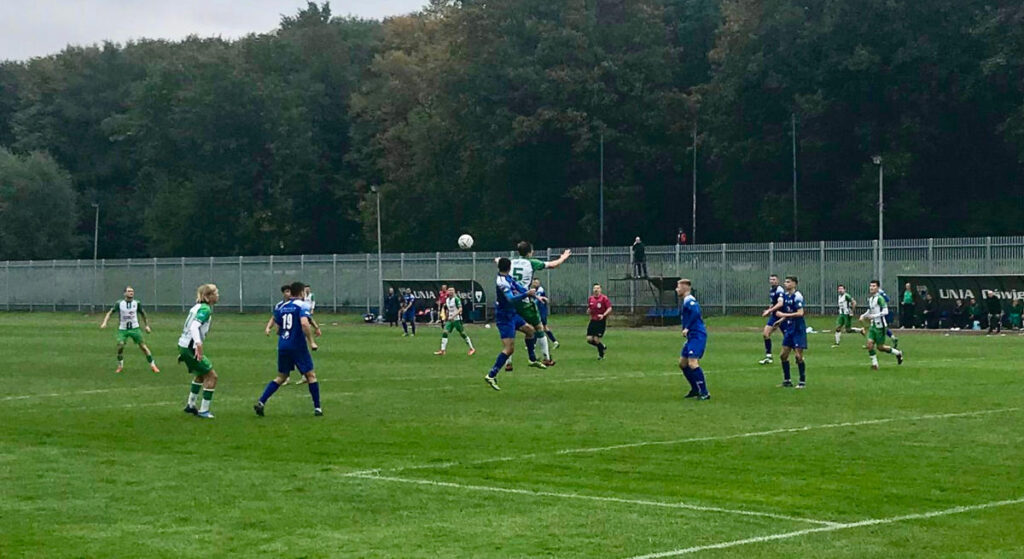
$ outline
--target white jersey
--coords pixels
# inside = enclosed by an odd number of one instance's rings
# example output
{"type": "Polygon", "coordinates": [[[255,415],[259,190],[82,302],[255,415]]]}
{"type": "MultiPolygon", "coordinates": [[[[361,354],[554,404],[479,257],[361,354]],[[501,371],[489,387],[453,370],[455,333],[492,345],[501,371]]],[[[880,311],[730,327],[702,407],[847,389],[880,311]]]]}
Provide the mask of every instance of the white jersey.
{"type": "Polygon", "coordinates": [[[311,291],[307,296],[303,297],[302,301],[306,304],[307,309],[310,314],[313,314],[315,307],[315,296],[311,291]]]}
{"type": "Polygon", "coordinates": [[[536,259],[516,258],[511,261],[511,266],[510,275],[517,281],[528,289],[533,279],[535,271],[545,269],[546,265],[541,261],[536,259]]]}
{"type": "Polygon", "coordinates": [[[137,300],[130,301],[120,300],[115,304],[115,308],[119,311],[119,330],[127,330],[139,328],[139,321],[138,317],[139,309],[139,304],[137,300]]]}
{"type": "Polygon", "coordinates": [[[888,307],[881,293],[869,297],[867,314],[871,317],[871,325],[878,328],[887,328],[887,323],[886,317],[888,314],[888,307]]]}
{"type": "Polygon", "coordinates": [[[446,298],[445,302],[446,312],[446,320],[451,321],[462,320],[461,313],[461,301],[457,295],[446,298]]]}
{"type": "Polygon", "coordinates": [[[852,297],[847,293],[842,294],[844,295],[839,295],[838,300],[838,304],[839,314],[843,316],[850,315],[852,314],[852,297]]]}
{"type": "Polygon", "coordinates": [[[198,303],[191,308],[184,324],[182,333],[179,339],[178,346],[184,348],[193,348],[193,341],[191,331],[192,326],[195,322],[199,324],[200,342],[204,341],[209,330],[212,319],[212,312],[210,306],[206,303],[198,303]]]}

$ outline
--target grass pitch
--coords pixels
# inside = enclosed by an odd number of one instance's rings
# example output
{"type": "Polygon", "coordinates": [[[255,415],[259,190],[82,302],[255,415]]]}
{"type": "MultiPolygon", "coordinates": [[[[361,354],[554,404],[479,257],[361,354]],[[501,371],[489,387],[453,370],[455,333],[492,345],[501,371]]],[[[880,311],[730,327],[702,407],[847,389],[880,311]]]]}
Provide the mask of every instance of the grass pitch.
{"type": "MultiPolygon", "coordinates": [[[[217,312],[206,348],[221,378],[213,405],[216,420],[202,421],[182,413],[189,377],[173,357],[184,313],[156,315],[149,341],[163,372],[153,375],[135,347],[126,348],[126,373],[114,375],[114,330],[98,330],[99,317],[70,314],[0,314],[3,392],[0,409],[0,557],[621,557],[695,555],[706,557],[1004,557],[1024,555],[1024,403],[1020,364],[1024,359],[1024,337],[908,335],[900,341],[909,359],[899,368],[890,356],[881,356],[882,371],[871,372],[860,336],[846,335],[840,348],[830,349],[832,334],[810,335],[807,390],[779,389],[780,365],[761,367],[760,319],[711,319],[708,353],[703,363],[713,399],[708,402],[683,401],[685,382],[675,366],[682,340],[676,329],[608,328],[609,358],[601,363],[584,340],[585,321],[555,316],[558,365],[547,372],[527,368],[520,341],[514,372],[499,375],[502,392],[493,392],[482,380],[500,346],[495,329],[468,328],[480,352],[470,358],[461,339],[453,338],[446,357],[435,357],[440,331],[422,326],[415,338],[402,338],[396,329],[358,324],[353,317],[317,316],[325,327],[316,361],[326,416],[315,419],[305,387],[285,386],[269,401],[266,418],[257,418],[250,408],[275,370],[275,339],[262,336],[263,316],[217,312]]],[[[832,325],[827,317],[809,320],[817,328],[832,325]]]]}

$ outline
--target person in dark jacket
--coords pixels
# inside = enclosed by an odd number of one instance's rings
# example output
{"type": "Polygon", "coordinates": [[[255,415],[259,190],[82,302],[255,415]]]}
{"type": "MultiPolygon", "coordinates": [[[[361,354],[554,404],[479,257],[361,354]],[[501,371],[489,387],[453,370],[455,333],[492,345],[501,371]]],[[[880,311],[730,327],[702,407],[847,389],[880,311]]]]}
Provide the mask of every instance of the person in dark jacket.
{"type": "Polygon", "coordinates": [[[968,313],[967,308],[961,299],[956,299],[954,308],[951,313],[951,327],[957,329],[965,328],[967,325],[968,313]]]}
{"type": "Polygon", "coordinates": [[[994,329],[996,333],[1001,333],[1001,325],[1003,314],[1001,298],[994,290],[989,290],[985,301],[988,323],[988,333],[991,334],[994,329]]]}
{"type": "Polygon", "coordinates": [[[927,293],[925,296],[922,315],[923,320],[927,329],[937,329],[939,318],[935,302],[931,294],[927,293]]]}
{"type": "Polygon", "coordinates": [[[977,302],[975,298],[971,296],[968,303],[968,327],[973,329],[976,322],[980,324],[983,318],[983,312],[981,306],[977,302]]]}
{"type": "Polygon", "coordinates": [[[633,260],[633,278],[646,278],[648,275],[647,271],[645,249],[644,245],[639,237],[636,237],[632,246],[633,260]]]}
{"type": "Polygon", "coordinates": [[[391,326],[397,326],[398,321],[399,299],[393,287],[389,287],[388,292],[385,298],[384,307],[384,316],[390,327],[391,326]]]}

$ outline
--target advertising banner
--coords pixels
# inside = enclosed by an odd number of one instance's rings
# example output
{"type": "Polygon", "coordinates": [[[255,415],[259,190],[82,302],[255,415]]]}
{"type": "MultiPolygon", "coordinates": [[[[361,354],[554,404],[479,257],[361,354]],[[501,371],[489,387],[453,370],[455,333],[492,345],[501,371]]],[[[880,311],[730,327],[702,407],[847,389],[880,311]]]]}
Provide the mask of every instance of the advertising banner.
{"type": "Polygon", "coordinates": [[[916,305],[920,306],[925,299],[926,295],[930,294],[938,312],[952,312],[957,299],[962,300],[966,306],[972,298],[978,303],[983,304],[990,292],[994,292],[1001,301],[1004,314],[1008,313],[1011,306],[1015,300],[1024,299],[1024,275],[899,275],[899,292],[890,294],[893,306],[903,299],[904,284],[910,283],[914,296],[916,305]]]}
{"type": "Polygon", "coordinates": [[[383,282],[383,292],[387,293],[388,288],[394,288],[395,292],[401,296],[408,288],[416,298],[415,307],[418,315],[427,313],[436,306],[440,290],[442,284],[455,288],[457,294],[462,301],[464,309],[464,320],[470,322],[475,314],[474,310],[480,311],[480,317],[484,316],[484,312],[486,305],[485,291],[479,283],[472,280],[438,280],[430,279],[420,280],[398,279],[390,280],[386,278],[383,282]]]}

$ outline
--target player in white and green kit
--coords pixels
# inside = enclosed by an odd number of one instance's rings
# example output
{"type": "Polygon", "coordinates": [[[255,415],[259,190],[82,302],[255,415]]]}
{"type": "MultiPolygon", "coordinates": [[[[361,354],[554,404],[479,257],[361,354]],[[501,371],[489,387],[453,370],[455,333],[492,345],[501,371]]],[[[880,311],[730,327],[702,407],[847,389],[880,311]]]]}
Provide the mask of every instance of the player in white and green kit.
{"type": "Polygon", "coordinates": [[[210,360],[205,356],[203,350],[205,338],[209,331],[212,318],[212,308],[219,300],[219,291],[215,284],[203,284],[198,287],[195,305],[191,308],[184,324],[183,330],[178,342],[179,355],[178,361],[186,365],[189,373],[193,375],[187,404],[183,411],[201,418],[214,419],[213,414],[209,411],[217,381],[217,375],[210,360]],[[202,401],[198,410],[195,405],[202,390],[202,401]]]}
{"type": "Polygon", "coordinates": [[[123,299],[116,302],[106,314],[100,326],[101,329],[105,329],[113,312],[119,312],[119,326],[117,334],[117,358],[118,366],[114,373],[121,373],[124,367],[123,352],[128,339],[134,340],[146,357],[152,371],[156,373],[160,372],[156,364],[151,351],[145,342],[142,331],[140,330],[139,316],[145,323],[144,329],[146,333],[151,333],[148,319],[139,302],[134,299],[134,289],[130,286],[126,286],[123,299]]]}
{"type": "Polygon", "coordinates": [[[901,350],[885,345],[886,337],[888,309],[885,299],[880,291],[880,284],[878,280],[872,280],[869,285],[868,310],[861,316],[861,320],[870,320],[870,326],[867,333],[866,347],[871,358],[871,368],[877,371],[879,367],[876,352],[876,348],[882,352],[894,354],[898,364],[902,364],[904,355],[901,350]]]}
{"type": "Polygon", "coordinates": [[[847,292],[844,285],[840,284],[837,288],[838,296],[838,314],[835,331],[835,343],[832,347],[839,347],[842,333],[864,333],[862,328],[852,326],[853,322],[853,315],[857,304],[855,299],[847,292]]]}
{"type": "Polygon", "coordinates": [[[445,355],[449,336],[453,331],[457,331],[469,347],[468,355],[475,355],[475,349],[469,336],[465,333],[463,323],[462,316],[463,308],[461,300],[457,295],[454,287],[449,287],[447,291],[447,297],[444,304],[445,315],[445,319],[442,336],[440,350],[435,352],[434,355],[445,355]]]}
{"type": "MultiPolygon", "coordinates": [[[[534,272],[551,268],[556,268],[566,261],[571,255],[571,250],[566,249],[559,258],[546,262],[534,258],[532,244],[527,241],[522,241],[516,246],[519,257],[511,260],[511,270],[510,275],[517,281],[528,289],[533,280],[534,272]]],[[[542,332],[540,313],[536,304],[536,299],[531,297],[515,303],[517,313],[538,332],[542,332]]],[[[547,366],[555,365],[551,358],[547,336],[541,334],[537,339],[537,344],[544,357],[543,364],[547,366]]],[[[506,370],[511,370],[512,366],[510,358],[506,365],[506,370]]]]}

